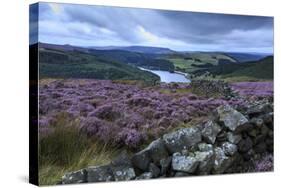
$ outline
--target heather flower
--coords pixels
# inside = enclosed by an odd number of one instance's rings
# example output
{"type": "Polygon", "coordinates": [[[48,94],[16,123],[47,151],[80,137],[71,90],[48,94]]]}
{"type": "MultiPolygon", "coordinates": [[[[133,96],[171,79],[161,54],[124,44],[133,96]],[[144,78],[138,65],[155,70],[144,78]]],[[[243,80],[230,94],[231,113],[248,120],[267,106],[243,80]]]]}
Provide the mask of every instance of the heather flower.
{"type": "Polygon", "coordinates": [[[233,90],[234,90],[240,94],[240,95],[249,96],[261,96],[263,97],[268,96],[272,96],[273,94],[273,82],[237,82],[239,83],[235,83],[231,84],[233,90]]]}
{"type": "Polygon", "coordinates": [[[121,116],[120,112],[116,109],[110,104],[106,104],[108,105],[104,105],[96,109],[93,113],[93,115],[94,115],[99,118],[111,121],[113,121],[119,117],[121,116]]]}
{"type": "Polygon", "coordinates": [[[259,160],[254,161],[254,171],[257,172],[272,171],[273,171],[273,154],[267,154],[265,155],[259,160]]]}
{"type": "Polygon", "coordinates": [[[149,105],[153,103],[152,102],[150,99],[143,97],[135,97],[131,99],[128,101],[128,104],[136,106],[140,106],[144,107],[149,105]]]}
{"type": "Polygon", "coordinates": [[[142,133],[134,129],[123,128],[118,134],[116,140],[117,143],[124,144],[127,146],[132,147],[136,147],[142,141],[143,137],[142,133]]]}
{"type": "Polygon", "coordinates": [[[48,131],[44,128],[50,124],[48,119],[61,112],[67,112],[70,118],[76,119],[80,119],[80,130],[85,133],[90,137],[94,137],[101,140],[115,144],[122,144],[131,147],[136,147],[143,142],[152,137],[155,138],[161,136],[165,131],[179,126],[184,123],[188,122],[194,118],[208,115],[215,108],[223,104],[229,104],[238,109],[246,108],[249,100],[259,100],[265,97],[272,97],[273,93],[273,82],[254,82],[234,83],[230,86],[238,92],[238,96],[232,99],[228,99],[221,97],[211,98],[199,96],[192,93],[179,93],[181,92],[163,94],[160,90],[167,89],[189,89],[191,84],[178,83],[180,84],[169,84],[161,83],[161,85],[147,88],[143,88],[137,85],[128,84],[124,84],[107,80],[95,80],[71,79],[69,80],[51,82],[46,86],[39,86],[39,123],[40,134],[48,131]],[[257,97],[253,99],[247,96],[257,97]]]}

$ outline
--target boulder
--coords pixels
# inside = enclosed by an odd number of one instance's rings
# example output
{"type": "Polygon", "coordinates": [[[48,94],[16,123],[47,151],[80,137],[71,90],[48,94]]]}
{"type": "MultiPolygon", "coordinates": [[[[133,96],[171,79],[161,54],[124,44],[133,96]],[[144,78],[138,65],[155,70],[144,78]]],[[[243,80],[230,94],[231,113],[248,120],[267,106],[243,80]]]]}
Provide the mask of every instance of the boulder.
{"type": "Polygon", "coordinates": [[[129,166],[115,166],[111,168],[115,181],[121,181],[130,180],[136,177],[135,172],[133,168],[129,166]]]}
{"type": "Polygon", "coordinates": [[[247,114],[250,118],[253,117],[257,117],[263,114],[264,114],[268,113],[273,112],[273,105],[269,103],[265,103],[261,104],[255,105],[249,107],[246,112],[247,114]]]}
{"type": "Polygon", "coordinates": [[[174,175],[174,177],[183,177],[190,176],[190,174],[185,172],[176,172],[174,175]]]}
{"type": "Polygon", "coordinates": [[[208,150],[210,151],[199,152],[195,152],[195,157],[198,162],[199,160],[199,164],[197,170],[199,174],[209,174],[209,173],[211,170],[214,164],[215,158],[214,151],[212,150],[208,150]]]}
{"type": "Polygon", "coordinates": [[[149,163],[150,165],[151,160],[149,156],[149,151],[145,149],[137,153],[132,156],[131,160],[133,167],[137,168],[143,171],[147,171],[148,169],[149,163]]]}
{"type": "Polygon", "coordinates": [[[203,152],[208,151],[214,150],[213,149],[213,145],[211,144],[202,143],[198,144],[198,147],[199,151],[203,152]]]}
{"type": "Polygon", "coordinates": [[[227,141],[227,132],[226,131],[222,131],[217,135],[216,142],[221,142],[219,143],[227,141]]]}
{"type": "Polygon", "coordinates": [[[252,137],[256,137],[258,133],[257,129],[252,129],[252,130],[248,132],[248,135],[252,137]]]}
{"type": "Polygon", "coordinates": [[[274,135],[273,131],[271,130],[270,131],[269,129],[268,134],[267,136],[272,139],[273,139],[274,135]]]}
{"type": "Polygon", "coordinates": [[[116,157],[111,161],[111,165],[114,166],[132,166],[131,160],[129,155],[128,155],[127,151],[124,151],[122,152],[116,157]]]}
{"type": "Polygon", "coordinates": [[[236,145],[229,142],[226,142],[222,144],[222,148],[225,154],[229,156],[234,156],[232,155],[236,154],[237,150],[237,146],[236,145]]]}
{"type": "Polygon", "coordinates": [[[262,153],[266,152],[267,148],[267,146],[265,142],[262,142],[258,144],[254,147],[254,151],[257,153],[262,153]]]}
{"type": "Polygon", "coordinates": [[[150,171],[152,173],[152,177],[155,178],[159,176],[160,174],[160,170],[154,163],[150,163],[149,168],[149,173],[150,171]]]}
{"type": "Polygon", "coordinates": [[[255,151],[252,149],[248,150],[247,152],[243,153],[242,154],[244,161],[248,161],[252,159],[250,158],[253,158],[255,154],[255,151]]]}
{"type": "Polygon", "coordinates": [[[211,171],[215,174],[221,174],[225,172],[231,165],[233,161],[234,160],[230,157],[226,156],[222,148],[218,147],[216,147],[215,150],[215,160],[213,168],[213,171],[211,171]]]}
{"type": "Polygon", "coordinates": [[[273,152],[274,146],[273,139],[271,138],[268,139],[267,138],[265,142],[267,146],[267,150],[270,152],[273,152]]]}
{"type": "Polygon", "coordinates": [[[265,135],[260,135],[262,134],[259,135],[253,139],[253,144],[257,145],[255,144],[257,144],[265,141],[266,137],[265,135]]]}
{"type": "Polygon", "coordinates": [[[242,153],[244,153],[250,150],[251,149],[252,149],[253,144],[252,140],[248,137],[246,138],[241,140],[238,145],[238,151],[242,153]]]}
{"type": "Polygon", "coordinates": [[[269,127],[267,128],[273,129],[273,112],[269,112],[271,113],[268,113],[262,116],[261,117],[266,125],[269,127]]]}
{"type": "Polygon", "coordinates": [[[160,170],[161,175],[163,175],[167,174],[170,169],[172,160],[172,157],[168,157],[164,159],[159,160],[161,161],[160,162],[161,172],[160,170]]]}
{"type": "Polygon", "coordinates": [[[172,162],[172,168],[174,171],[178,171],[190,173],[196,172],[195,171],[199,164],[199,162],[195,157],[185,156],[178,153],[176,153],[173,155],[172,162]]]}
{"type": "Polygon", "coordinates": [[[248,132],[249,132],[254,129],[254,125],[249,122],[247,123],[246,123],[242,126],[239,127],[235,132],[235,133],[248,132]]]}
{"type": "Polygon", "coordinates": [[[261,135],[266,136],[268,135],[270,129],[266,126],[262,126],[261,129],[261,135]]]}
{"type": "Polygon", "coordinates": [[[244,126],[248,126],[249,122],[247,118],[242,114],[234,109],[229,105],[224,105],[222,106],[221,106],[216,109],[216,113],[218,117],[220,122],[227,128],[232,131],[237,132],[241,132],[239,131],[245,130],[244,126]]]}
{"type": "Polygon", "coordinates": [[[102,166],[96,166],[90,167],[86,169],[87,171],[87,182],[103,182],[114,181],[114,176],[109,165],[106,165],[102,166]]]}
{"type": "Polygon", "coordinates": [[[146,172],[140,175],[141,176],[136,177],[136,180],[151,179],[153,178],[153,174],[150,172],[146,172]]]}
{"type": "Polygon", "coordinates": [[[155,164],[159,164],[160,160],[164,158],[167,158],[169,156],[168,152],[165,147],[164,141],[162,139],[158,139],[154,141],[145,149],[148,150],[149,155],[151,159],[155,164]]]}
{"type": "Polygon", "coordinates": [[[190,147],[195,145],[200,142],[201,142],[201,134],[200,130],[196,127],[192,127],[188,128],[184,128],[174,132],[166,134],[163,137],[164,142],[169,152],[172,153],[180,152],[184,149],[188,149],[190,147]]]}
{"type": "Polygon", "coordinates": [[[211,120],[208,121],[202,125],[203,127],[202,131],[201,131],[203,139],[208,143],[210,144],[214,144],[215,143],[217,134],[221,131],[221,127],[218,124],[211,120]]]}
{"type": "Polygon", "coordinates": [[[230,143],[237,144],[239,143],[242,138],[241,134],[236,134],[232,132],[228,132],[227,135],[227,139],[230,143]]]}
{"type": "Polygon", "coordinates": [[[70,184],[79,183],[83,183],[87,182],[87,173],[85,169],[83,169],[78,171],[67,173],[62,177],[62,179],[61,183],[64,184],[70,184]]]}
{"type": "Polygon", "coordinates": [[[265,123],[264,122],[262,118],[252,118],[250,121],[250,123],[254,125],[254,126],[258,128],[263,127],[261,126],[265,123]]]}

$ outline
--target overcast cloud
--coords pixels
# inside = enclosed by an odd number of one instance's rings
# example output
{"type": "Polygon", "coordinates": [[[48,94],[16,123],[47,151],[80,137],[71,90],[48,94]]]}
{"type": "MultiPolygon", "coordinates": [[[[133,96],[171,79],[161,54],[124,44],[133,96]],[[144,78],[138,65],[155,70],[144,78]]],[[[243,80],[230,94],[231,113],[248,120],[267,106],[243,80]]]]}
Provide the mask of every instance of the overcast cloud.
{"type": "Polygon", "coordinates": [[[39,8],[39,41],[42,42],[58,44],[69,44],[79,46],[125,46],[136,45],[166,47],[174,50],[187,51],[223,51],[252,52],[273,53],[273,18],[269,17],[229,15],[173,11],[154,10],[150,9],[122,8],[99,6],[75,5],[68,4],[40,3],[39,8]]]}

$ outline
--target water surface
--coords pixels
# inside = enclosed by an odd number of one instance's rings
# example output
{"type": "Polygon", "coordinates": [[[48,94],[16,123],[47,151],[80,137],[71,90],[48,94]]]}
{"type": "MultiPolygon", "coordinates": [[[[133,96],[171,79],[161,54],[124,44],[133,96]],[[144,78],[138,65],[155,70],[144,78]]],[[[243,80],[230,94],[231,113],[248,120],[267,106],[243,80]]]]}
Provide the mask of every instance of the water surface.
{"type": "Polygon", "coordinates": [[[184,83],[188,83],[191,81],[182,74],[176,73],[172,73],[168,71],[154,70],[147,69],[140,67],[138,67],[142,70],[148,71],[153,73],[159,76],[160,77],[160,81],[163,82],[168,83],[175,82],[184,83]]]}

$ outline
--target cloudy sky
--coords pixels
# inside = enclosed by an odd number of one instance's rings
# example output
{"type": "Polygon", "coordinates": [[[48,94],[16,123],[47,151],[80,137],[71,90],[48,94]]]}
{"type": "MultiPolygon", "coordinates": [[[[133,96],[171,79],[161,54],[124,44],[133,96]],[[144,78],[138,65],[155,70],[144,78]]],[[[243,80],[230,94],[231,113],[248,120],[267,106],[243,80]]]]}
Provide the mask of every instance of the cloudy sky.
{"type": "MultiPolygon", "coordinates": [[[[269,17],[246,16],[186,12],[128,8],[121,8],[101,6],[75,5],[68,4],[40,3],[39,8],[39,41],[42,42],[58,44],[69,44],[79,46],[126,46],[135,45],[165,47],[175,50],[184,51],[224,51],[273,53],[273,18],[269,17]]],[[[30,15],[35,17],[36,13],[30,15]]]]}

